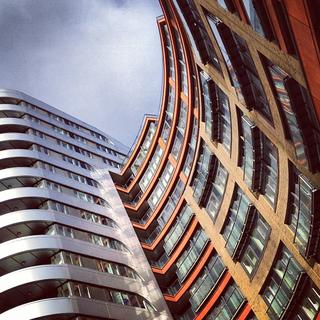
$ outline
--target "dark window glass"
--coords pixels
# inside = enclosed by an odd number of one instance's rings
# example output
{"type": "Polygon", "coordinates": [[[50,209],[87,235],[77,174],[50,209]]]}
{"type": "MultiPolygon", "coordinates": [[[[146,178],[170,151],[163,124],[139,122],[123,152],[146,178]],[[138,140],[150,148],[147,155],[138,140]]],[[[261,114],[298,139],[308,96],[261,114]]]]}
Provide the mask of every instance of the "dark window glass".
{"type": "Polygon", "coordinates": [[[267,72],[273,87],[275,96],[276,98],[286,131],[287,136],[293,143],[297,160],[300,164],[312,170],[319,168],[320,140],[320,134],[319,123],[316,117],[313,105],[305,89],[301,86],[283,70],[279,67],[275,65],[270,61],[264,58],[267,72]]]}
{"type": "Polygon", "coordinates": [[[167,105],[165,113],[165,118],[163,128],[161,133],[161,137],[166,143],[169,136],[172,124],[173,113],[175,100],[175,92],[174,88],[170,85],[168,91],[168,98],[167,105]]]}
{"type": "Polygon", "coordinates": [[[180,35],[176,29],[174,29],[174,32],[176,43],[178,55],[180,78],[180,83],[181,89],[185,95],[188,95],[188,83],[187,74],[186,63],[183,48],[180,35]]]}
{"type": "Polygon", "coordinates": [[[267,313],[271,319],[279,319],[284,316],[284,313],[287,309],[291,301],[294,294],[299,294],[298,287],[303,274],[303,270],[286,247],[282,246],[274,263],[265,287],[262,293],[264,299],[268,306],[267,313]]]}
{"type": "Polygon", "coordinates": [[[308,11],[309,14],[312,22],[312,28],[315,34],[316,41],[318,46],[318,50],[320,50],[320,35],[319,18],[318,14],[319,12],[320,4],[320,0],[307,0],[306,2],[309,10],[308,11]]]}
{"type": "Polygon", "coordinates": [[[288,53],[292,55],[296,56],[298,55],[296,46],[294,36],[292,32],[286,9],[282,0],[273,0],[273,4],[281,30],[282,35],[285,42],[288,53]]]}
{"type": "Polygon", "coordinates": [[[266,196],[269,203],[274,207],[276,202],[278,183],[278,151],[274,144],[260,131],[256,125],[252,122],[238,110],[238,116],[240,120],[239,126],[240,130],[239,145],[239,160],[238,164],[242,167],[244,174],[244,180],[249,188],[253,191],[259,191],[266,196]]]}
{"type": "Polygon", "coordinates": [[[184,313],[174,317],[177,319],[178,320],[194,320],[195,316],[195,315],[192,309],[190,308],[188,309],[187,309],[184,313]]]}
{"type": "Polygon", "coordinates": [[[292,320],[315,320],[320,310],[320,291],[310,279],[305,285],[303,292],[303,296],[297,302],[296,306],[290,316],[292,320]]]}
{"type": "Polygon", "coordinates": [[[210,186],[208,179],[214,171],[214,166],[216,162],[216,159],[211,152],[207,146],[203,144],[200,150],[200,155],[199,159],[197,163],[196,174],[193,181],[192,186],[193,192],[193,196],[198,203],[202,206],[206,202],[208,194],[208,189],[210,186]]]}
{"type": "Polygon", "coordinates": [[[196,6],[193,0],[173,0],[173,1],[188,35],[190,41],[194,52],[201,60],[204,64],[208,63],[212,63],[219,71],[220,68],[219,62],[214,49],[196,6]]]}
{"type": "Polygon", "coordinates": [[[203,229],[198,229],[193,237],[189,242],[188,246],[177,261],[176,264],[177,268],[176,273],[180,285],[185,279],[199,258],[200,258],[201,254],[209,240],[206,234],[203,229]]]}
{"type": "Polygon", "coordinates": [[[239,187],[236,187],[233,198],[232,204],[229,210],[226,222],[223,228],[222,234],[226,242],[226,248],[234,260],[240,261],[243,267],[250,277],[254,274],[259,264],[263,254],[265,246],[267,242],[270,231],[270,227],[268,224],[247,198],[239,187]]]}
{"type": "Polygon", "coordinates": [[[234,4],[232,0],[217,0],[217,3],[226,10],[231,12],[233,13],[235,13],[239,14],[236,11],[235,5],[234,4]]]}
{"type": "Polygon", "coordinates": [[[256,109],[266,117],[270,121],[272,121],[271,111],[261,81],[245,40],[228,28],[222,21],[208,13],[207,16],[208,21],[223,56],[228,69],[231,81],[236,91],[238,97],[241,102],[245,103],[248,109],[256,109]]]}
{"type": "Polygon", "coordinates": [[[231,118],[230,113],[229,100],[228,98],[221,89],[217,87],[217,98],[219,110],[219,122],[220,120],[219,126],[220,132],[219,136],[220,140],[223,145],[227,150],[230,154],[231,144],[231,118]]]}
{"type": "Polygon", "coordinates": [[[195,118],[193,120],[192,132],[190,141],[188,145],[188,150],[183,169],[183,171],[187,177],[190,174],[191,168],[193,161],[193,159],[195,154],[195,150],[197,142],[198,124],[198,120],[199,119],[195,118]]]}
{"type": "Polygon", "coordinates": [[[287,222],[295,234],[294,239],[295,244],[297,245],[301,253],[306,257],[310,257],[316,253],[318,245],[318,240],[319,224],[315,215],[319,209],[319,192],[306,177],[299,172],[292,164],[290,167],[290,184],[287,215],[287,222]]]}
{"type": "Polygon", "coordinates": [[[226,247],[229,253],[234,257],[237,253],[238,249],[240,249],[240,242],[243,237],[247,222],[250,221],[250,217],[254,213],[252,209],[254,209],[248,198],[242,191],[239,187],[236,187],[233,197],[233,201],[231,206],[229,210],[225,225],[224,225],[222,233],[223,236],[226,241],[226,247]]]}
{"type": "Polygon", "coordinates": [[[222,143],[226,149],[230,154],[231,144],[231,120],[229,103],[229,99],[224,93],[212,80],[203,70],[200,74],[202,87],[203,103],[204,112],[203,112],[206,129],[212,140],[216,140],[222,143]]]}
{"type": "Polygon", "coordinates": [[[272,31],[272,27],[268,18],[268,15],[263,3],[263,1],[259,0],[242,0],[243,8],[244,8],[249,21],[254,31],[255,31],[264,37],[270,40],[274,40],[274,35],[272,31]]]}
{"type": "Polygon", "coordinates": [[[206,319],[209,320],[229,320],[234,319],[237,313],[245,300],[240,290],[235,283],[228,286],[228,287],[219,299],[219,301],[215,305],[212,311],[211,311],[206,319]]]}
{"type": "Polygon", "coordinates": [[[244,175],[244,180],[248,187],[252,190],[256,191],[259,186],[261,166],[259,162],[261,156],[260,139],[260,134],[259,130],[246,116],[242,116],[241,121],[240,128],[241,126],[240,145],[239,150],[241,151],[241,155],[239,155],[241,165],[243,169],[244,175]]]}
{"type": "Polygon", "coordinates": [[[215,221],[221,204],[227,183],[228,172],[226,170],[219,160],[217,160],[218,163],[216,172],[212,181],[212,187],[211,192],[208,198],[208,201],[206,205],[206,210],[214,221],[215,221]]]}
{"type": "Polygon", "coordinates": [[[270,231],[270,227],[261,215],[257,212],[256,212],[253,224],[250,229],[248,238],[245,245],[241,259],[241,263],[243,267],[250,277],[253,275],[257,268],[263,255],[264,249],[267,243],[270,231]]]}
{"type": "Polygon", "coordinates": [[[261,169],[261,185],[260,189],[261,193],[265,195],[266,198],[274,208],[276,202],[278,185],[278,152],[275,146],[265,135],[261,133],[262,154],[261,169]]]}
{"type": "Polygon", "coordinates": [[[165,236],[163,245],[165,252],[169,255],[175,247],[183,235],[191,220],[194,214],[193,213],[189,206],[186,205],[178,216],[175,223],[174,224],[171,228],[167,235],[165,236]]]}
{"type": "Polygon", "coordinates": [[[221,259],[216,253],[214,253],[200,275],[191,287],[189,291],[191,296],[189,300],[191,304],[193,311],[197,311],[200,306],[204,303],[208,296],[215,288],[219,280],[223,273],[226,268],[221,259]]]}

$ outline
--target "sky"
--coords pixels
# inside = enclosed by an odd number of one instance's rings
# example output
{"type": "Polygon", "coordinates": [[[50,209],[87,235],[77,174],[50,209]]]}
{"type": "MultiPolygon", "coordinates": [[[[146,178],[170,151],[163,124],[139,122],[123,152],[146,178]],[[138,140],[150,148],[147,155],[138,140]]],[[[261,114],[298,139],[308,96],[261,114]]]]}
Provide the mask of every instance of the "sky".
{"type": "Polygon", "coordinates": [[[157,0],[0,0],[0,88],[19,90],[66,112],[104,131],[130,147],[137,134],[145,113],[157,114],[160,106],[162,74],[162,61],[159,34],[156,23],[156,17],[162,14],[157,0]]]}

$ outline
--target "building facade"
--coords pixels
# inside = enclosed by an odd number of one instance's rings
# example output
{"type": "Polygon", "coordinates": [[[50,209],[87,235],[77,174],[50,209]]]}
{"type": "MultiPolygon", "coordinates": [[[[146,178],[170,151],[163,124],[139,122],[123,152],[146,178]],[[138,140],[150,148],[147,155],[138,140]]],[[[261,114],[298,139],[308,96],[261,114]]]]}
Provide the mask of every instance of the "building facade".
{"type": "Polygon", "coordinates": [[[111,171],[118,171],[129,150],[119,142],[92,127],[48,105],[20,92],[9,90],[0,90],[0,247],[0,320],[55,319],[95,320],[102,319],[172,319],[160,290],[110,176],[111,171]]]}
{"type": "Polygon", "coordinates": [[[174,319],[213,319],[217,320],[246,319],[319,319],[320,297],[319,204],[320,170],[320,104],[319,21],[317,15],[320,9],[318,0],[160,0],[164,15],[158,20],[163,56],[163,96],[159,117],[147,117],[135,146],[120,175],[112,174],[115,184],[174,319]]]}

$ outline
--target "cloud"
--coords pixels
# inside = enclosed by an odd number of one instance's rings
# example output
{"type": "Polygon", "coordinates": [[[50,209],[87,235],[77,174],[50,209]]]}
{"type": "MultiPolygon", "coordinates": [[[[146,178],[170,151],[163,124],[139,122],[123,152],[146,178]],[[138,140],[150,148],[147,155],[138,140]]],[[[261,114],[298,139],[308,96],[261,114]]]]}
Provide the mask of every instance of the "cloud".
{"type": "Polygon", "coordinates": [[[136,135],[144,113],[158,113],[162,76],[162,68],[160,42],[155,18],[162,13],[156,0],[45,0],[0,0],[0,41],[1,45],[0,54],[0,87],[18,89],[79,118],[97,127],[125,143],[130,145],[136,135]]]}

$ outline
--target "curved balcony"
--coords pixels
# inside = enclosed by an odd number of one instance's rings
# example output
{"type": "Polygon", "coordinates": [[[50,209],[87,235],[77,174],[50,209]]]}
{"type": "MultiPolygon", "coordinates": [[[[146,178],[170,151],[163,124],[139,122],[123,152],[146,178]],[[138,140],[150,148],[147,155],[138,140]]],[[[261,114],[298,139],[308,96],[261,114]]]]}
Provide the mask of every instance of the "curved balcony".
{"type": "MultiPolygon", "coordinates": [[[[94,317],[116,319],[125,319],[129,316],[133,319],[171,319],[170,315],[129,221],[120,204],[107,171],[99,170],[109,158],[120,158],[121,151],[113,151],[114,155],[105,155],[112,141],[79,121],[59,111],[22,94],[16,93],[18,97],[4,96],[8,92],[0,90],[0,242],[0,282],[1,310],[0,319],[17,318],[17,313],[26,311],[25,317],[31,319],[56,319],[68,317],[94,317]],[[60,310],[37,310],[37,306],[54,304],[54,308],[59,308],[59,301],[63,301],[60,310]],[[144,297],[148,296],[159,312],[144,297]],[[70,304],[70,301],[78,301],[81,305],[70,304]],[[88,309],[80,310],[82,305],[87,305],[88,309]]],[[[151,131],[149,142],[153,139],[151,131]]],[[[115,143],[111,149],[117,148],[115,143]]]]}
{"type": "Polygon", "coordinates": [[[72,145],[72,149],[69,149],[70,151],[84,155],[86,152],[91,154],[90,159],[93,159],[93,155],[98,158],[103,158],[107,157],[114,161],[119,162],[119,158],[110,152],[106,156],[107,147],[103,147],[97,148],[97,144],[93,144],[84,143],[75,138],[73,134],[68,131],[44,122],[40,123],[28,119],[16,118],[0,118],[0,133],[31,133],[39,136],[43,139],[47,141],[47,143],[55,142],[54,145],[57,144],[56,142],[63,140],[63,142],[72,145]],[[61,134],[59,130],[63,131],[66,134],[61,134]]]}
{"type": "MultiPolygon", "coordinates": [[[[102,141],[108,141],[107,136],[105,133],[88,124],[83,125],[84,123],[69,115],[43,102],[20,91],[11,89],[0,89],[0,104],[12,104],[17,105],[22,104],[27,105],[31,107],[35,110],[40,110],[45,113],[49,112],[56,116],[62,116],[68,120],[68,124],[72,123],[76,125],[75,127],[79,129],[80,128],[87,131],[91,130],[99,133],[107,139],[102,141]]],[[[93,138],[96,137],[93,135],[89,135],[93,138]]],[[[116,140],[113,144],[118,143],[116,140]]]]}
{"type": "MultiPolygon", "coordinates": [[[[147,234],[147,237],[142,238],[142,247],[147,250],[155,250],[155,248],[161,244],[165,248],[166,244],[167,235],[173,234],[172,233],[179,221],[185,221],[185,225],[188,225],[192,218],[193,214],[189,208],[185,205],[182,197],[179,202],[172,212],[168,210],[168,216],[163,216],[161,220],[159,220],[157,225],[152,232],[147,234]],[[185,207],[182,207],[184,203],[185,207]],[[186,212],[187,210],[187,214],[183,214],[186,212]],[[173,225],[174,221],[176,223],[173,225]]],[[[136,229],[137,233],[139,234],[138,230],[136,229]]]]}
{"type": "Polygon", "coordinates": [[[55,253],[61,250],[78,253],[87,256],[91,256],[93,251],[95,256],[102,260],[113,261],[117,263],[126,265],[134,269],[135,268],[128,253],[96,245],[92,243],[88,243],[81,240],[61,236],[45,235],[35,235],[31,236],[27,236],[8,241],[4,243],[0,244],[1,252],[0,256],[1,268],[7,272],[19,269],[23,267],[31,266],[37,261],[41,261],[42,258],[50,258],[55,253]]]}
{"type": "Polygon", "coordinates": [[[137,136],[136,140],[134,147],[130,153],[132,155],[128,159],[121,171],[125,174],[120,181],[116,181],[118,185],[123,187],[123,188],[127,189],[148,157],[148,153],[150,149],[151,144],[152,144],[157,124],[157,117],[148,115],[149,116],[145,116],[144,121],[137,136]]]}
{"type": "MultiPolygon", "coordinates": [[[[32,97],[26,96],[28,100],[25,100],[18,102],[20,104],[4,104],[0,102],[0,118],[22,118],[29,120],[29,123],[36,126],[41,122],[45,127],[51,126],[55,126],[60,128],[73,134],[81,137],[92,144],[101,145],[105,146],[106,148],[115,149],[116,145],[117,153],[120,149],[122,155],[127,153],[127,150],[120,144],[112,141],[104,135],[96,133],[97,129],[93,128],[95,135],[94,135],[92,130],[90,135],[88,129],[79,130],[80,126],[73,121],[78,121],[73,118],[72,117],[72,121],[66,119],[62,122],[57,120],[56,117],[51,116],[44,110],[33,104],[27,103],[30,99],[34,100],[32,97]],[[97,134],[99,137],[98,139],[97,134]]],[[[63,118],[69,118],[69,115],[63,114],[63,118]]],[[[55,109],[54,112],[60,114],[59,110],[55,109]]],[[[9,98],[9,102],[15,102],[11,101],[9,98]]],[[[60,119],[62,117],[56,116],[60,119]]]]}
{"type": "Polygon", "coordinates": [[[0,315],[0,320],[14,320],[18,319],[22,320],[37,319],[50,319],[51,316],[54,319],[65,319],[65,315],[74,315],[91,317],[95,317],[103,319],[107,319],[124,320],[128,319],[128,317],[134,318],[139,317],[144,320],[150,319],[150,312],[143,309],[133,308],[129,306],[118,305],[110,302],[104,302],[96,300],[83,298],[83,297],[59,297],[57,298],[45,299],[24,304],[9,310],[1,314],[0,315]]]}
{"type": "Polygon", "coordinates": [[[185,248],[188,244],[198,225],[198,221],[194,220],[189,226],[186,231],[181,242],[180,243],[172,253],[169,257],[165,252],[163,257],[159,258],[158,261],[151,261],[151,265],[154,265],[153,270],[155,273],[164,274],[172,267],[185,248]]]}
{"type": "MultiPolygon", "coordinates": [[[[167,283],[174,272],[176,267],[175,263],[183,251],[198,226],[198,222],[190,217],[178,238],[174,242],[170,251],[170,259],[161,248],[164,237],[168,234],[183,204],[183,192],[191,169],[197,141],[197,114],[199,110],[197,103],[193,104],[197,90],[195,86],[197,81],[191,74],[190,70],[194,65],[187,44],[186,38],[179,23],[174,25],[170,22],[162,28],[162,37],[172,42],[168,49],[169,59],[166,55],[166,72],[169,71],[168,86],[174,88],[175,100],[174,107],[169,110],[161,109],[158,130],[162,136],[156,143],[164,150],[161,163],[150,179],[150,184],[148,180],[139,190],[137,175],[130,183],[131,189],[117,188],[131,219],[135,221],[134,226],[138,235],[142,241],[142,245],[149,259],[157,259],[162,268],[152,268],[156,275],[167,283]],[[163,187],[159,186],[158,180],[162,180],[169,162],[173,168],[173,173],[163,187]],[[175,197],[176,203],[170,200],[176,189],[179,191],[175,197]],[[130,205],[130,190],[133,201],[130,205]],[[174,68],[168,68],[170,61],[174,68]],[[156,193],[155,201],[152,196],[156,193]],[[162,191],[157,191],[158,186],[162,191]]],[[[187,296],[190,283],[180,292],[181,296],[187,296]]],[[[129,161],[133,162],[136,156],[135,151],[129,161]]],[[[120,179],[127,175],[127,172],[122,171],[120,179]]],[[[162,38],[162,48],[165,54],[164,42],[162,38]]],[[[163,100],[169,97],[164,95],[163,100]]],[[[144,167],[147,161],[140,166],[144,167]]],[[[168,12],[164,8],[165,15],[168,12]]],[[[139,141],[143,141],[142,136],[139,141]]],[[[179,298],[179,301],[185,300],[179,298]]]]}
{"type": "MultiPolygon", "coordinates": [[[[189,127],[190,127],[187,123],[191,122],[191,109],[189,106],[188,114],[188,118],[185,124],[181,123],[180,119],[177,119],[177,111],[180,99],[189,105],[192,98],[191,96],[192,90],[190,90],[189,97],[177,95],[178,92],[180,92],[180,86],[184,86],[184,83],[180,84],[180,77],[179,72],[177,75],[178,79],[176,79],[175,85],[176,99],[173,117],[171,121],[172,123],[170,126],[176,129],[173,123],[177,122],[177,126],[184,129],[186,127],[187,129],[183,138],[184,143],[181,149],[181,153],[184,157],[185,153],[184,150],[186,147],[186,138],[190,133],[189,127]]],[[[188,69],[190,63],[190,57],[187,52],[185,45],[177,31],[173,32],[170,27],[167,27],[167,33],[166,38],[171,39],[172,43],[172,47],[174,52],[174,56],[176,60],[174,62],[175,66],[175,70],[183,69],[181,65],[178,68],[178,57],[185,64],[188,69]]],[[[138,199],[138,205],[133,206],[127,205],[128,211],[132,211],[146,200],[150,191],[155,187],[155,182],[163,169],[163,165],[161,164],[162,169],[156,173],[151,182],[151,185],[149,185],[142,195],[142,197],[138,199]]],[[[163,159],[167,159],[172,144],[173,149],[172,150],[173,154],[175,154],[179,148],[177,142],[178,144],[178,137],[173,141],[173,136],[175,135],[174,130],[170,130],[170,135],[166,144],[165,154],[163,155],[163,159]]],[[[185,85],[188,80],[188,89],[191,83],[191,80],[188,74],[183,74],[180,76],[185,78],[185,85]]],[[[163,108],[159,116],[161,117],[165,114],[163,108]]],[[[161,129],[161,121],[159,121],[158,131],[161,129]]],[[[180,132],[178,128],[175,132],[178,134],[180,132]]],[[[180,171],[178,167],[176,171],[180,171]]],[[[163,161],[160,163],[164,163],[163,161]]]]}
{"type": "Polygon", "coordinates": [[[179,313],[183,310],[185,310],[189,302],[188,302],[190,295],[189,291],[192,286],[196,281],[199,276],[203,270],[211,255],[214,249],[212,245],[209,245],[206,249],[196,265],[195,265],[190,274],[182,284],[169,294],[167,293],[164,294],[165,299],[170,306],[175,309],[176,312],[179,313]]]}
{"type": "Polygon", "coordinates": [[[20,305],[40,299],[61,296],[80,296],[91,299],[98,300],[104,300],[118,304],[127,305],[133,307],[137,307],[153,311],[151,305],[146,300],[141,297],[140,286],[136,280],[97,272],[77,266],[63,265],[44,265],[25,268],[21,270],[15,271],[1,277],[0,284],[0,296],[4,294],[6,298],[0,304],[1,311],[4,312],[20,305]],[[104,299],[109,295],[110,299],[104,299]],[[104,298],[103,294],[107,295],[104,298]]]}
{"type": "Polygon", "coordinates": [[[66,226],[72,227],[76,229],[90,232],[96,234],[102,234],[105,236],[114,238],[120,240],[119,234],[115,228],[108,226],[101,225],[87,221],[85,221],[79,217],[77,217],[60,212],[49,210],[33,209],[11,212],[4,215],[0,216],[0,239],[1,243],[17,237],[21,237],[36,234],[41,234],[49,226],[54,223],[60,224],[66,226]]]}
{"type": "Polygon", "coordinates": [[[36,136],[25,133],[0,133],[0,146],[2,150],[19,149],[30,149],[33,144],[40,146],[46,149],[51,150],[58,153],[66,156],[70,156],[79,160],[85,163],[94,161],[92,159],[87,157],[72,150],[63,147],[53,143],[45,139],[40,138],[36,136]]]}
{"type": "Polygon", "coordinates": [[[76,181],[68,176],[64,176],[61,170],[61,174],[40,168],[34,167],[17,167],[13,168],[3,169],[0,172],[0,182],[3,186],[1,189],[1,191],[8,189],[24,187],[35,186],[39,181],[44,180],[48,180],[70,189],[74,190],[78,190],[89,194],[98,198],[101,198],[100,190],[95,187],[76,181]]]}
{"type": "Polygon", "coordinates": [[[80,207],[87,211],[97,213],[103,216],[108,209],[100,205],[82,200],[70,195],[64,194],[60,192],[48,189],[43,188],[31,187],[21,187],[23,188],[18,188],[1,191],[0,196],[0,208],[2,213],[7,213],[7,212],[32,208],[38,208],[42,202],[48,199],[68,204],[73,207],[80,207]]]}
{"type": "Polygon", "coordinates": [[[30,167],[34,166],[37,161],[54,166],[55,167],[65,171],[69,171],[87,178],[92,179],[91,172],[87,169],[74,165],[68,162],[63,160],[63,155],[59,158],[43,153],[31,148],[32,149],[16,149],[0,150],[0,169],[16,168],[23,167],[30,167]]]}
{"type": "MultiPolygon", "coordinates": [[[[70,280],[78,282],[82,282],[98,286],[107,287],[123,291],[131,291],[142,295],[141,286],[140,282],[137,280],[110,274],[106,273],[103,273],[78,266],[66,265],[60,264],[62,265],[41,265],[28,267],[14,271],[2,276],[0,280],[0,296],[5,295],[7,300],[12,294],[16,300],[23,299],[23,295],[19,295],[20,291],[25,291],[22,286],[25,286],[29,292],[33,291],[36,295],[38,283],[42,282],[57,281],[58,278],[60,283],[70,280]]],[[[15,301],[18,306],[22,302],[15,301]]]]}

